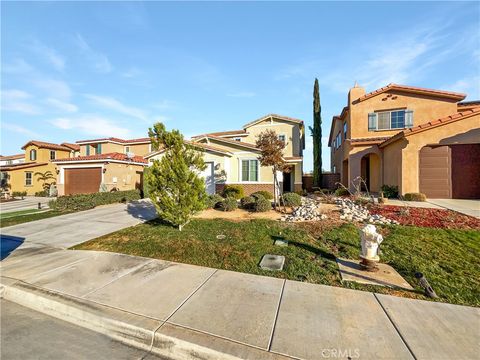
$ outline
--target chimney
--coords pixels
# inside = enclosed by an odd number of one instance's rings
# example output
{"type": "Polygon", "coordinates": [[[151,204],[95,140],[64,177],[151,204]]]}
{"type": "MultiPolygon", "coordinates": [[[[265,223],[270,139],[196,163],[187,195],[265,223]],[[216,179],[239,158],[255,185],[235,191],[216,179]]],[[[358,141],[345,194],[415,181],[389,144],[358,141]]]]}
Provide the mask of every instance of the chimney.
{"type": "Polygon", "coordinates": [[[348,96],[348,100],[349,106],[353,103],[352,102],[356,100],[362,96],[366,94],[365,90],[363,87],[359,86],[357,82],[355,81],[354,87],[349,90],[348,96]]]}

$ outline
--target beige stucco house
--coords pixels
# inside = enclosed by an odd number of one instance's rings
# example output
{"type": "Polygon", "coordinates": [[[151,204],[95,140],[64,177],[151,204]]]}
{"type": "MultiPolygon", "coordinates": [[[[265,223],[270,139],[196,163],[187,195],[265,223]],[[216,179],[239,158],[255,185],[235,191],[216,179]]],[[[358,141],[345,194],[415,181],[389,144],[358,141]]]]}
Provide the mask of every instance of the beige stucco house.
{"type": "MultiPolygon", "coordinates": [[[[204,134],[192,137],[191,144],[199,148],[203,153],[207,167],[202,175],[205,179],[207,192],[211,194],[217,192],[221,192],[226,183],[242,186],[246,195],[261,190],[273,192],[273,175],[271,167],[262,167],[258,160],[261,151],[255,146],[256,138],[260,133],[268,129],[274,130],[280,138],[286,142],[286,147],[284,151],[284,159],[290,166],[291,171],[278,174],[280,190],[285,192],[290,191],[300,191],[302,187],[302,174],[303,152],[305,145],[305,131],[303,121],[281,115],[269,114],[244,125],[242,129],[204,134]]],[[[162,156],[162,151],[155,151],[144,157],[151,163],[162,156]]]]}
{"type": "Polygon", "coordinates": [[[57,167],[57,186],[59,195],[63,195],[98,192],[101,184],[105,185],[107,192],[113,189],[124,190],[142,189],[143,175],[143,168],[147,165],[147,161],[142,157],[151,151],[150,138],[129,139],[129,140],[111,137],[106,138],[76,141],[79,148],[79,154],[75,157],[58,159],[53,161],[57,167]]]}
{"type": "Polygon", "coordinates": [[[422,192],[431,198],[480,198],[480,107],[480,102],[461,102],[467,95],[459,93],[394,84],[390,84],[367,94],[364,88],[356,85],[349,91],[347,104],[339,116],[333,116],[329,139],[332,172],[340,174],[341,182],[352,190],[359,177],[364,179],[370,191],[378,192],[383,184],[398,186],[400,193],[422,192]]]}

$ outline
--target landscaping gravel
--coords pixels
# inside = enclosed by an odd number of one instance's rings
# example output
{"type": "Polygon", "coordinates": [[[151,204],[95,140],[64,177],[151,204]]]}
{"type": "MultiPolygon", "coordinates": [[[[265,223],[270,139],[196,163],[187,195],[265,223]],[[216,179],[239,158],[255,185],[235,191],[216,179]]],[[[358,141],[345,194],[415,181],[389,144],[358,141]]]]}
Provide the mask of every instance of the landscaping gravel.
{"type": "Polygon", "coordinates": [[[381,224],[385,225],[390,224],[399,224],[399,222],[395,220],[389,219],[381,215],[377,214],[372,214],[363,206],[357,204],[350,199],[346,198],[338,198],[334,201],[340,209],[341,213],[340,219],[357,222],[361,222],[375,224],[381,224]]]}
{"type": "Polygon", "coordinates": [[[302,197],[302,205],[297,207],[293,207],[293,211],[291,214],[282,216],[281,221],[292,222],[303,221],[325,220],[328,217],[326,215],[319,212],[321,203],[317,200],[310,198],[302,197]]]}

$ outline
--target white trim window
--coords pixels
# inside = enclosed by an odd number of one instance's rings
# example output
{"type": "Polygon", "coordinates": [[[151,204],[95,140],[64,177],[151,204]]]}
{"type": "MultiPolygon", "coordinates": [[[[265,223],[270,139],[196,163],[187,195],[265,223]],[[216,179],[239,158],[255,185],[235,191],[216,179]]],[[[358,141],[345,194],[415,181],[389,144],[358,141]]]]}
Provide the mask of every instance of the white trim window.
{"type": "Polygon", "coordinates": [[[401,110],[386,111],[371,113],[368,114],[368,131],[386,130],[399,129],[409,128],[413,127],[413,111],[401,109],[401,110]]]}
{"type": "Polygon", "coordinates": [[[125,154],[129,153],[130,151],[130,146],[125,146],[125,154]]]}
{"type": "Polygon", "coordinates": [[[33,176],[33,172],[25,172],[25,186],[32,186],[33,176]]]}
{"type": "Polygon", "coordinates": [[[258,182],[259,178],[259,161],[256,159],[242,159],[241,162],[241,181],[244,182],[258,182]]]}
{"type": "Polygon", "coordinates": [[[284,143],[286,143],[286,135],[284,134],[280,134],[279,136],[278,134],[278,139],[284,143]]]}
{"type": "Polygon", "coordinates": [[[29,154],[30,160],[31,161],[36,161],[37,157],[37,150],[35,149],[31,149],[29,154]]]}
{"type": "Polygon", "coordinates": [[[50,150],[50,160],[55,160],[56,158],[56,151],[52,150],[50,150]]]}

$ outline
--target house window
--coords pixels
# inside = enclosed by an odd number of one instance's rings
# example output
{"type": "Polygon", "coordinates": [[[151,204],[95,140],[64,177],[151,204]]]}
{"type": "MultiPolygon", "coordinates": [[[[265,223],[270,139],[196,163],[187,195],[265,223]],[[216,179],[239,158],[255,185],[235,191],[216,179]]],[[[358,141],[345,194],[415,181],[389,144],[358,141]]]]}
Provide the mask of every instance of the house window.
{"type": "Polygon", "coordinates": [[[239,141],[240,143],[241,139],[240,137],[238,137],[234,138],[235,141],[239,141]]]}
{"type": "Polygon", "coordinates": [[[102,145],[101,147],[102,143],[101,145],[100,143],[96,145],[95,148],[95,154],[101,154],[102,152],[102,145]]]}
{"type": "Polygon", "coordinates": [[[10,165],[14,162],[12,160],[7,160],[6,165],[10,165]]]}
{"type": "Polygon", "coordinates": [[[347,122],[345,121],[343,125],[344,140],[345,139],[347,139],[347,122]]]}
{"type": "Polygon", "coordinates": [[[368,131],[398,129],[409,128],[413,126],[413,111],[409,110],[397,110],[393,111],[389,111],[374,113],[370,113],[368,116],[368,131]]]}
{"type": "Polygon", "coordinates": [[[125,154],[129,153],[130,152],[130,148],[131,147],[127,146],[125,148],[125,154]]]}
{"type": "Polygon", "coordinates": [[[33,173],[31,172],[25,172],[25,186],[32,186],[32,179],[33,173]]]}
{"type": "Polygon", "coordinates": [[[86,145],[86,156],[89,156],[90,154],[90,145],[86,145]]]}
{"type": "Polygon", "coordinates": [[[241,165],[242,163],[242,181],[258,181],[258,177],[259,165],[258,160],[242,160],[241,165]]]}
{"type": "Polygon", "coordinates": [[[283,135],[278,135],[278,139],[283,142],[285,143],[286,139],[286,136],[282,134],[283,135]]]}
{"type": "Polygon", "coordinates": [[[56,151],[52,150],[50,152],[50,160],[55,160],[56,158],[56,151]]]}
{"type": "Polygon", "coordinates": [[[35,149],[31,149],[30,152],[30,159],[31,161],[35,161],[37,158],[37,151],[35,149]]]}
{"type": "Polygon", "coordinates": [[[341,132],[339,132],[336,137],[335,142],[335,148],[338,149],[341,145],[341,132]]]}

